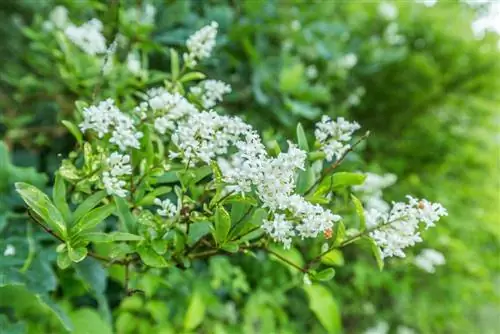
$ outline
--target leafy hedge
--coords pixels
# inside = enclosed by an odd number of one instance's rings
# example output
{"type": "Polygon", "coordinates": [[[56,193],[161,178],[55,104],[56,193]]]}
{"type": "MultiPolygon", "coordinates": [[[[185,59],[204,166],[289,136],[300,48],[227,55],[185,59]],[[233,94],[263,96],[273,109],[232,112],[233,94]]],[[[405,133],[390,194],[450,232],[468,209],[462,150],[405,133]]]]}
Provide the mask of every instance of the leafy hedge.
{"type": "MultiPolygon", "coordinates": [[[[422,333],[495,333],[500,297],[498,289],[500,240],[498,226],[500,182],[498,176],[498,133],[500,73],[498,35],[489,34],[477,40],[469,27],[478,12],[459,1],[441,1],[431,8],[419,3],[393,2],[392,13],[385,3],[337,2],[298,2],[291,4],[274,1],[207,2],[181,1],[158,3],[154,26],[142,26],[123,18],[117,25],[117,12],[140,7],[132,1],[109,6],[96,1],[66,2],[71,18],[80,23],[97,16],[104,22],[106,39],[113,40],[117,30],[128,38],[130,43],[117,47],[117,65],[109,77],[102,76],[102,63],[80,56],[76,47],[48,36],[41,26],[54,5],[48,2],[17,4],[2,4],[14,17],[6,17],[1,26],[9,46],[0,51],[9,57],[1,67],[1,131],[5,145],[0,146],[0,191],[7,200],[0,203],[0,251],[13,244],[17,254],[1,257],[0,301],[17,301],[1,307],[0,324],[12,332],[62,332],[72,327],[74,332],[117,333],[224,332],[266,333],[279,332],[360,332],[386,321],[394,332],[403,333],[403,326],[422,333]],[[315,122],[325,114],[356,120],[373,133],[342,165],[343,170],[357,169],[398,175],[398,183],[385,191],[385,199],[398,199],[410,192],[444,203],[451,215],[431,233],[425,233],[426,248],[435,248],[446,255],[446,263],[432,276],[413,265],[414,254],[403,260],[387,261],[385,271],[379,272],[369,251],[348,247],[333,255],[329,261],[337,270],[333,281],[304,287],[301,275],[278,259],[257,251],[255,259],[240,255],[214,257],[207,261],[194,262],[192,270],[156,269],[129,277],[143,293],[123,297],[124,272],[118,267],[104,268],[91,258],[66,271],[57,269],[53,240],[35,227],[19,223],[26,220],[19,197],[14,193],[13,183],[23,181],[41,188],[49,184],[46,177],[22,166],[36,166],[39,172],[51,174],[61,159],[57,154],[71,152],[74,141],[60,120],[73,120],[74,101],[78,99],[91,103],[107,97],[127,97],[123,105],[134,105],[133,92],[163,82],[172,60],[166,47],[179,47],[195,30],[215,19],[220,25],[216,56],[203,63],[202,72],[230,83],[234,91],[225,100],[222,111],[240,116],[260,129],[270,147],[295,134],[297,122],[301,122],[311,139],[315,122]],[[130,76],[125,61],[130,50],[138,50],[144,62],[147,58],[149,76],[130,76]]],[[[281,254],[299,264],[305,261],[300,251],[281,254]]],[[[104,243],[99,250],[108,252],[104,243]]]]}

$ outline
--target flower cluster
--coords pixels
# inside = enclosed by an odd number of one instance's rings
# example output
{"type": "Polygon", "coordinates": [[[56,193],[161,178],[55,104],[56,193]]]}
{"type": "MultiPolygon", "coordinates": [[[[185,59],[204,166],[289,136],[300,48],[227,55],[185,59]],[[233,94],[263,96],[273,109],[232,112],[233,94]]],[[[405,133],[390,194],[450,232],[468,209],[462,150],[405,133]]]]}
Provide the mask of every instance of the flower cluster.
{"type": "Polygon", "coordinates": [[[218,26],[217,22],[211,22],[210,25],[205,26],[190,36],[186,43],[189,53],[184,53],[183,58],[185,62],[187,67],[192,68],[196,65],[198,61],[209,57],[216,43],[216,38],[218,26]]]}
{"type": "Polygon", "coordinates": [[[320,144],[323,151],[326,155],[328,161],[331,161],[334,157],[339,160],[342,156],[350,147],[348,143],[351,139],[354,132],[360,128],[359,124],[355,122],[349,122],[340,116],[335,122],[328,116],[324,115],[319,123],[316,124],[315,137],[320,144]]]}
{"type": "Polygon", "coordinates": [[[362,185],[353,186],[353,190],[361,194],[360,199],[365,203],[365,207],[367,210],[374,209],[380,212],[389,212],[390,206],[383,198],[383,194],[382,190],[394,184],[397,179],[396,175],[388,173],[383,175],[379,175],[374,173],[367,172],[365,181],[362,185]]]}
{"type": "Polygon", "coordinates": [[[207,109],[214,107],[217,103],[223,101],[223,95],[231,92],[231,86],[221,81],[217,80],[206,80],[202,82],[197,86],[192,87],[190,91],[201,100],[203,107],[207,109]]]}
{"type": "Polygon", "coordinates": [[[414,264],[421,269],[429,273],[435,273],[435,267],[443,265],[446,263],[445,258],[443,254],[433,249],[423,249],[420,254],[416,256],[414,260],[414,264]]]}
{"type": "Polygon", "coordinates": [[[106,42],[105,38],[102,33],[103,26],[101,21],[94,18],[80,26],[75,26],[73,23],[67,26],[64,31],[67,37],[76,45],[82,50],[86,53],[90,55],[95,55],[105,53],[107,49],[106,42]]]}
{"type": "Polygon", "coordinates": [[[82,114],[84,119],[79,126],[83,133],[84,131],[91,130],[97,132],[98,137],[102,139],[105,134],[112,133],[109,142],[118,146],[120,150],[124,151],[129,147],[138,149],[140,146],[139,139],[143,136],[142,132],[136,131],[133,119],[118,109],[111,98],[106,100],[101,102],[96,106],[91,106],[87,108],[84,108],[82,114]]]}
{"type": "Polygon", "coordinates": [[[156,198],[153,203],[161,208],[157,210],[158,215],[165,217],[171,218],[175,216],[177,212],[177,207],[168,199],[162,200],[158,198],[156,198]]]}
{"type": "Polygon", "coordinates": [[[382,257],[390,257],[394,256],[401,257],[405,257],[404,248],[411,246],[422,241],[419,230],[421,222],[427,228],[435,226],[435,223],[443,216],[447,216],[447,210],[437,203],[432,203],[424,199],[420,200],[407,195],[408,203],[398,202],[394,204],[388,213],[381,212],[374,209],[370,209],[365,212],[367,226],[371,231],[369,235],[373,239],[380,249],[382,257]]]}
{"type": "Polygon", "coordinates": [[[102,175],[102,179],[104,187],[109,195],[115,195],[119,197],[124,197],[127,195],[128,191],[123,188],[127,183],[119,178],[128,175],[132,175],[132,168],[130,164],[130,155],[123,155],[114,151],[107,160],[107,165],[108,169],[102,175]]]}

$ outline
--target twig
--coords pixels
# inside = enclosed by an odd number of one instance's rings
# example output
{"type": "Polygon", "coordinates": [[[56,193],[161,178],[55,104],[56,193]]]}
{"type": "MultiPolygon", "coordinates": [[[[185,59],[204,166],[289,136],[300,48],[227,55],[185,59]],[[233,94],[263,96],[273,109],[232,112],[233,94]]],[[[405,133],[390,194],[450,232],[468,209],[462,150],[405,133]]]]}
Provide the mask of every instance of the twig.
{"type": "Polygon", "coordinates": [[[340,165],[350,152],[352,152],[357,145],[358,145],[370,135],[370,134],[368,130],[364,135],[357,140],[352,146],[348,148],[338,160],[327,168],[323,170],[320,177],[311,187],[307,189],[304,195],[308,195],[314,188],[320,184],[323,179],[340,165]]]}
{"type": "Polygon", "coordinates": [[[300,266],[296,264],[285,258],[279,254],[269,249],[265,249],[266,251],[279,259],[303,273],[308,273],[308,269],[300,267],[300,266]]]}

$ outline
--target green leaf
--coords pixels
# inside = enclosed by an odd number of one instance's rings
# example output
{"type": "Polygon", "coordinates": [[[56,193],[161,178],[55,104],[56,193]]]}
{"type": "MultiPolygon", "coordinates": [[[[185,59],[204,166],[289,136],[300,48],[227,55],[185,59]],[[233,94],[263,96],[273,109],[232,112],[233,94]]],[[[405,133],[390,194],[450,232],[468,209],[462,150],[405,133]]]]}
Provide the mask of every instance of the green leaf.
{"type": "Polygon", "coordinates": [[[135,242],[142,241],[145,239],[141,236],[124,232],[115,231],[115,232],[106,233],[102,232],[88,232],[81,235],[82,239],[92,242],[97,243],[107,243],[121,241],[130,241],[135,242]]]}
{"type": "Polygon", "coordinates": [[[332,268],[328,268],[326,269],[321,271],[315,274],[313,278],[320,281],[328,281],[332,279],[335,275],[335,270],[332,268]]]}
{"type": "Polygon", "coordinates": [[[157,254],[162,255],[166,253],[168,244],[168,241],[163,239],[154,239],[156,240],[152,240],[151,245],[153,249],[157,254]]]}
{"type": "Polygon", "coordinates": [[[73,215],[73,221],[77,221],[79,220],[87,213],[100,203],[107,195],[105,191],[103,190],[104,191],[99,191],[85,199],[77,208],[74,212],[73,215]]]}
{"type": "Polygon", "coordinates": [[[230,253],[234,253],[238,252],[239,248],[239,247],[238,243],[234,242],[228,242],[224,244],[223,244],[221,248],[222,249],[230,253]]]}
{"type": "Polygon", "coordinates": [[[127,231],[128,232],[133,234],[137,233],[137,226],[136,219],[132,214],[129,208],[128,204],[126,200],[120,197],[115,196],[114,199],[117,208],[117,212],[120,219],[127,231]]]}
{"type": "Polygon", "coordinates": [[[378,246],[372,238],[366,236],[361,239],[368,243],[375,258],[377,263],[377,265],[380,271],[382,271],[384,267],[384,262],[380,248],[378,246]]]}
{"type": "Polygon", "coordinates": [[[231,225],[231,220],[230,216],[226,210],[221,206],[217,206],[215,213],[215,224],[214,229],[215,227],[214,233],[213,231],[214,238],[219,245],[221,245],[225,242],[229,232],[231,225]]]}
{"type": "Polygon", "coordinates": [[[55,180],[53,190],[53,197],[54,203],[57,208],[61,213],[63,217],[66,222],[71,222],[71,212],[69,208],[68,204],[66,200],[66,188],[65,181],[59,173],[55,173],[55,180]]]}
{"type": "Polygon", "coordinates": [[[109,204],[96,208],[92,210],[83,216],[74,226],[71,230],[71,234],[75,235],[86,230],[92,229],[101,223],[115,211],[115,204],[109,202],[109,204]]]}
{"type": "Polygon", "coordinates": [[[355,209],[360,221],[360,230],[363,231],[366,229],[366,222],[364,210],[362,204],[360,200],[352,194],[351,193],[351,198],[355,207],[355,209]]]}
{"type": "Polygon", "coordinates": [[[72,262],[76,262],[76,263],[81,261],[84,260],[87,255],[88,251],[86,247],[79,247],[75,248],[68,246],[68,248],[67,246],[69,258],[70,258],[72,262]]]}
{"type": "Polygon", "coordinates": [[[206,78],[206,75],[200,72],[189,72],[182,76],[179,81],[183,83],[195,80],[202,80],[206,78]]]}
{"type": "Polygon", "coordinates": [[[162,256],[158,254],[150,247],[146,245],[143,245],[139,247],[138,246],[137,251],[142,261],[148,266],[158,268],[163,268],[168,266],[166,259],[162,256]]]}
{"type": "Polygon", "coordinates": [[[337,249],[333,249],[321,257],[321,262],[324,264],[334,266],[340,266],[344,265],[344,260],[343,253],[339,250],[337,249]]]}
{"type": "Polygon", "coordinates": [[[325,177],[320,184],[317,191],[316,191],[315,195],[319,195],[326,194],[331,191],[345,188],[349,186],[359,185],[363,184],[367,176],[362,174],[357,173],[343,172],[339,172],[329,176],[325,177]]]}
{"type": "Polygon", "coordinates": [[[177,80],[180,70],[179,61],[179,56],[175,49],[171,48],[170,51],[171,62],[171,66],[172,80],[175,81],[177,80]]]}
{"type": "MultiPolygon", "coordinates": [[[[42,319],[51,323],[52,333],[63,333],[72,332],[73,328],[70,320],[57,304],[51,300],[48,296],[31,291],[27,286],[19,282],[12,283],[0,281],[0,307],[3,309],[7,308],[13,310],[13,317],[19,319],[42,319]]],[[[39,325],[36,321],[32,324],[39,325]]],[[[2,334],[4,328],[0,328],[2,334]]]]}
{"type": "Polygon", "coordinates": [[[192,246],[199,240],[210,232],[212,224],[210,222],[206,221],[202,221],[202,222],[191,223],[189,229],[188,237],[187,242],[188,246],[192,246]]]}
{"type": "Polygon", "coordinates": [[[309,148],[307,138],[305,134],[304,130],[301,124],[299,123],[298,123],[296,131],[297,135],[297,141],[299,148],[307,152],[309,152],[309,148]]]}
{"type": "Polygon", "coordinates": [[[65,126],[74,137],[80,145],[83,143],[83,138],[82,133],[81,133],[79,128],[73,123],[69,121],[65,120],[62,120],[63,125],[65,126]]]}
{"type": "Polygon", "coordinates": [[[65,239],[68,236],[64,219],[60,212],[45,194],[35,187],[22,182],[17,182],[15,185],[17,191],[31,210],[37,214],[49,227],[57,232],[61,238],[65,239]]]}
{"type": "Polygon", "coordinates": [[[148,206],[153,204],[155,199],[156,198],[168,193],[171,192],[172,188],[168,186],[161,186],[156,188],[145,196],[139,201],[137,203],[138,206],[148,206]]]}
{"type": "Polygon", "coordinates": [[[104,321],[100,315],[95,309],[87,308],[80,308],[72,312],[70,316],[74,326],[74,330],[71,334],[87,334],[91,333],[100,334],[112,334],[113,332],[111,326],[104,321]]]}
{"type": "Polygon", "coordinates": [[[338,306],[330,292],[326,287],[318,284],[313,284],[309,286],[304,286],[304,289],[308,296],[309,302],[309,306],[327,332],[335,334],[341,333],[342,329],[340,313],[338,306]]]}
{"type": "Polygon", "coordinates": [[[334,244],[336,246],[341,244],[345,237],[345,231],[346,231],[344,223],[342,221],[338,221],[340,222],[337,222],[335,227],[334,244]]]}
{"type": "Polygon", "coordinates": [[[205,317],[205,310],[206,308],[204,299],[199,291],[200,290],[195,289],[191,297],[188,308],[185,314],[184,319],[184,330],[188,331],[192,331],[202,323],[205,317]]]}
{"type": "Polygon", "coordinates": [[[68,268],[70,266],[72,262],[68,254],[67,250],[66,250],[63,252],[58,253],[57,258],[57,264],[59,268],[64,269],[68,268]]]}
{"type": "MultiPolygon", "coordinates": [[[[304,267],[304,260],[302,254],[295,248],[285,249],[280,245],[276,245],[274,244],[270,246],[271,250],[299,267],[304,267]]],[[[291,265],[270,253],[270,258],[277,261],[281,263],[288,268],[293,275],[298,273],[297,269],[291,266],[291,265]]]]}
{"type": "Polygon", "coordinates": [[[87,257],[86,259],[78,263],[74,266],[78,274],[83,280],[89,286],[93,292],[97,294],[101,294],[105,292],[107,284],[107,270],[102,266],[101,262],[93,258],[87,257]]]}
{"type": "Polygon", "coordinates": [[[303,194],[314,185],[315,181],[315,177],[313,169],[309,166],[307,166],[305,170],[301,171],[300,172],[298,177],[297,182],[296,190],[298,194],[303,194]]]}

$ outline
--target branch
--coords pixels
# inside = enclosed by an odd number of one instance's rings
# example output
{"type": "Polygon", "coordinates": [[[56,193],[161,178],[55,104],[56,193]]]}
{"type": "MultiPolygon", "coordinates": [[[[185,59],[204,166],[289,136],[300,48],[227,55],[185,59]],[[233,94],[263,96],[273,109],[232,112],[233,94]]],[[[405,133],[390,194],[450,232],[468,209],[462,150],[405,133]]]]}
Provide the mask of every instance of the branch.
{"type": "Polygon", "coordinates": [[[264,248],[266,251],[279,259],[303,273],[308,273],[308,268],[303,268],[296,264],[285,258],[279,254],[269,249],[264,248]]]}
{"type": "Polygon", "coordinates": [[[340,165],[350,152],[352,152],[357,145],[358,145],[370,135],[370,131],[367,131],[364,135],[357,140],[351,147],[348,148],[338,160],[327,168],[323,170],[320,177],[304,194],[304,196],[308,195],[315,187],[319,185],[324,178],[326,176],[332,172],[340,165]]]}

